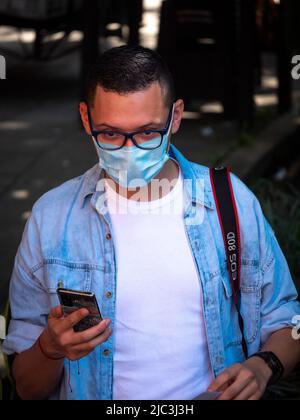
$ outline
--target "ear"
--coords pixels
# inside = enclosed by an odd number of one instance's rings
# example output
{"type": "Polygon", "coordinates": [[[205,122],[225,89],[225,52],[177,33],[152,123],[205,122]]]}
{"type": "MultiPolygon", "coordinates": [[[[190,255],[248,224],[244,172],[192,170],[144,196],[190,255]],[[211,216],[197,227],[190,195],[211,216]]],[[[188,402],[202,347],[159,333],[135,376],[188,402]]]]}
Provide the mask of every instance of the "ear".
{"type": "Polygon", "coordinates": [[[172,130],[171,129],[172,134],[176,134],[178,131],[180,127],[182,119],[183,119],[184,107],[184,103],[182,99],[176,101],[174,111],[174,115],[173,119],[172,130]]]}
{"type": "Polygon", "coordinates": [[[88,135],[91,136],[91,131],[89,122],[87,109],[87,105],[85,102],[81,102],[79,108],[79,110],[82,122],[85,130],[88,135]]]}

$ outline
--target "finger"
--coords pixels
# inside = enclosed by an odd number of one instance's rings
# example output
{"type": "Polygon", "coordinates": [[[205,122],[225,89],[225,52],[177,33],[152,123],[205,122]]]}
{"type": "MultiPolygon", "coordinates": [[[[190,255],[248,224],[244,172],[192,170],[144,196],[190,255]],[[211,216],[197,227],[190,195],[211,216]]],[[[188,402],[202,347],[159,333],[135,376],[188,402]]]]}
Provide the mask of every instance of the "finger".
{"type": "Polygon", "coordinates": [[[98,346],[102,344],[106,341],[108,340],[112,333],[112,329],[111,328],[107,328],[101,335],[90,341],[90,342],[74,346],[70,351],[70,352],[76,354],[74,355],[82,354],[86,355],[92,352],[98,346]]]}
{"type": "Polygon", "coordinates": [[[213,392],[221,390],[222,387],[226,387],[227,389],[226,385],[231,381],[236,378],[240,371],[241,371],[242,367],[241,365],[233,365],[232,367],[227,369],[212,382],[208,389],[209,392],[213,392]]]}
{"type": "Polygon", "coordinates": [[[262,394],[259,392],[256,393],[247,400],[251,401],[257,401],[262,399],[262,394]]]}
{"type": "MultiPolygon", "coordinates": [[[[245,371],[241,371],[232,385],[229,386],[226,390],[219,398],[219,400],[233,400],[237,396],[253,382],[254,378],[253,374],[251,372],[245,371]]],[[[250,393],[250,395],[248,396],[250,396],[254,393],[250,393]]]]}
{"type": "Polygon", "coordinates": [[[254,395],[258,392],[258,386],[256,382],[254,381],[245,388],[235,399],[236,400],[244,401],[248,400],[254,395]]]}
{"type": "Polygon", "coordinates": [[[50,319],[53,318],[57,319],[62,318],[63,314],[62,308],[60,304],[59,306],[57,306],[51,309],[49,317],[50,319]]]}
{"type": "Polygon", "coordinates": [[[72,330],[74,326],[89,315],[89,313],[88,309],[84,308],[81,309],[76,311],[75,311],[62,320],[60,324],[57,328],[57,334],[61,334],[69,330],[72,330]]]}
{"type": "Polygon", "coordinates": [[[108,326],[110,325],[111,321],[110,319],[107,319],[103,320],[97,325],[82,332],[78,332],[73,334],[71,341],[71,345],[83,344],[89,342],[100,335],[104,333],[108,326]]]}

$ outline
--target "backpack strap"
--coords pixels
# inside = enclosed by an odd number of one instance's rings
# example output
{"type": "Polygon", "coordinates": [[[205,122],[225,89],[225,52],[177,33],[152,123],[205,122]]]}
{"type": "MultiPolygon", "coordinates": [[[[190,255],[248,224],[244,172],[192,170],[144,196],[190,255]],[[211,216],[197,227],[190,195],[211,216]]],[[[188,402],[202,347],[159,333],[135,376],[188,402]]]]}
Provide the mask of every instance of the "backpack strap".
{"type": "Polygon", "coordinates": [[[230,174],[230,168],[219,167],[221,168],[210,169],[210,176],[212,188],[216,205],[226,251],[228,269],[230,278],[234,301],[238,315],[239,325],[242,335],[242,346],[245,357],[248,358],[248,351],[244,331],[244,322],[241,313],[241,294],[240,290],[241,268],[241,252],[240,229],[238,213],[232,186],[230,174]]]}

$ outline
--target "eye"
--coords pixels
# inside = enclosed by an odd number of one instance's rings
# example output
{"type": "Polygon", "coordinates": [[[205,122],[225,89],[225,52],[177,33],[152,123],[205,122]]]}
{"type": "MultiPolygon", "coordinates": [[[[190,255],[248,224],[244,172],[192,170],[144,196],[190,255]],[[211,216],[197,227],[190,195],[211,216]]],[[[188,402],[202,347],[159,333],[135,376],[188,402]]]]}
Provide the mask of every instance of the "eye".
{"type": "Polygon", "coordinates": [[[135,138],[139,141],[147,141],[152,140],[160,136],[158,134],[152,130],[146,130],[136,135],[135,138]]]}
{"type": "Polygon", "coordinates": [[[102,135],[104,138],[112,140],[113,139],[117,137],[117,134],[116,134],[112,132],[106,132],[102,133],[102,135]]]}

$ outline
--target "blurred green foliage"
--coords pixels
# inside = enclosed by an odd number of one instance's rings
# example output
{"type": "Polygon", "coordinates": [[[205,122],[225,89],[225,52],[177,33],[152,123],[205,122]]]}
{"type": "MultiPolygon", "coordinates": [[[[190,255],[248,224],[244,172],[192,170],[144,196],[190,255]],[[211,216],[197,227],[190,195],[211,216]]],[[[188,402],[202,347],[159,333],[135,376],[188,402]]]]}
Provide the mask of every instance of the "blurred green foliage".
{"type": "Polygon", "coordinates": [[[286,182],[280,182],[264,179],[259,179],[252,185],[252,189],[259,199],[266,217],[274,230],[278,240],[287,259],[297,288],[300,294],[300,205],[300,191],[290,183],[286,182]]]}
{"type": "MultiPolygon", "coordinates": [[[[300,192],[295,186],[288,182],[278,182],[267,179],[259,179],[250,186],[260,201],[265,215],[275,232],[281,247],[288,261],[292,275],[300,295],[300,196],[300,192]]],[[[300,400],[300,364],[293,373],[287,378],[269,389],[265,395],[265,400],[300,400]]]]}

